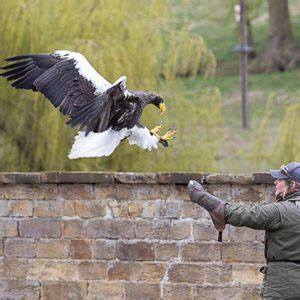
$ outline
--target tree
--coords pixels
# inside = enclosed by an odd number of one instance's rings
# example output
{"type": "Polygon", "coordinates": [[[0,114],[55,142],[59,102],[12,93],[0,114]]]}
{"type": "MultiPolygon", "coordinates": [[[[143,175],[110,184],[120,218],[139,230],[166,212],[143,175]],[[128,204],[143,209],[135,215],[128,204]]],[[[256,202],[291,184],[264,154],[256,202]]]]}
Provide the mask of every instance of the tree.
{"type": "Polygon", "coordinates": [[[258,59],[252,69],[254,71],[262,72],[269,71],[278,71],[282,72],[295,66],[296,63],[300,60],[299,49],[297,49],[293,36],[288,6],[288,0],[268,0],[269,25],[266,49],[258,59]]]}

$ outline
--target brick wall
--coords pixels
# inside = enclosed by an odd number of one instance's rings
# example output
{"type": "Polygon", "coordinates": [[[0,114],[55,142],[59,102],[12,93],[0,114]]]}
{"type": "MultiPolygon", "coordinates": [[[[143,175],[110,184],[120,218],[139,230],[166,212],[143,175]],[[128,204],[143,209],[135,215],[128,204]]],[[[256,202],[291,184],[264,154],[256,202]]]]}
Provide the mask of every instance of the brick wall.
{"type": "Polygon", "coordinates": [[[245,204],[267,202],[271,202],[272,180],[268,174],[258,173],[250,175],[212,175],[196,173],[165,173],[147,174],[125,173],[0,173],[0,299],[187,299],[259,299],[258,293],[262,277],[258,270],[264,261],[263,252],[263,232],[244,228],[227,227],[223,234],[223,243],[216,242],[217,233],[214,229],[206,211],[189,201],[186,188],[189,178],[201,181],[209,191],[226,200],[245,204]]]}

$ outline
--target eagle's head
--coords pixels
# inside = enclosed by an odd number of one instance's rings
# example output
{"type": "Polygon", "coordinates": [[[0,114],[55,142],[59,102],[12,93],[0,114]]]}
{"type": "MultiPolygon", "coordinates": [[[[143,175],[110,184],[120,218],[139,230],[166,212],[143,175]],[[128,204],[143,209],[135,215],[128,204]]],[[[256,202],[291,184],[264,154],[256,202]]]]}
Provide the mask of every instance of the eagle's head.
{"type": "Polygon", "coordinates": [[[152,104],[159,108],[162,114],[166,111],[166,107],[163,98],[161,97],[157,94],[150,91],[146,91],[145,93],[144,91],[144,95],[146,102],[146,104],[152,104]]]}
{"type": "Polygon", "coordinates": [[[152,99],[151,103],[156,106],[160,109],[162,115],[166,110],[166,106],[163,99],[160,96],[153,93],[154,97],[153,95],[153,101],[152,99]]]}
{"type": "Polygon", "coordinates": [[[159,108],[162,114],[166,111],[166,107],[163,98],[158,95],[159,94],[154,93],[151,91],[139,91],[135,90],[135,91],[130,90],[131,97],[134,97],[142,106],[142,110],[146,105],[151,104],[152,104],[159,108]]]}

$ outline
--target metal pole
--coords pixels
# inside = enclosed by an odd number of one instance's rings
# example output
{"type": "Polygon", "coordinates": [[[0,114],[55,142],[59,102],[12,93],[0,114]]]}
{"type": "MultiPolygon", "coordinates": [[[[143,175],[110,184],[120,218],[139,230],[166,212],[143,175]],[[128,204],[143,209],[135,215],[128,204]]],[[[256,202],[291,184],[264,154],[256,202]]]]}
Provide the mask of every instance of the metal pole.
{"type": "Polygon", "coordinates": [[[247,30],[246,17],[247,19],[246,5],[245,0],[240,0],[240,47],[241,51],[240,62],[240,67],[241,89],[241,98],[242,104],[241,102],[242,114],[242,125],[243,129],[248,129],[248,59],[247,30]]]}

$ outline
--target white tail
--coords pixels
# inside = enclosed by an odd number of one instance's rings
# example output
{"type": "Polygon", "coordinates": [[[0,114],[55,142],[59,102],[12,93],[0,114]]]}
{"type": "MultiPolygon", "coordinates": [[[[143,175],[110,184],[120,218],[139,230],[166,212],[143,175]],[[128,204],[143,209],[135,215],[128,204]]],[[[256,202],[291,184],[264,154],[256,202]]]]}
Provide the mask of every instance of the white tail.
{"type": "Polygon", "coordinates": [[[68,156],[70,159],[74,159],[82,157],[97,157],[108,156],[112,153],[122,140],[128,136],[128,130],[115,131],[109,128],[109,129],[103,132],[99,133],[90,132],[86,137],[85,132],[79,131],[77,136],[75,137],[75,141],[70,152],[68,156]]]}

